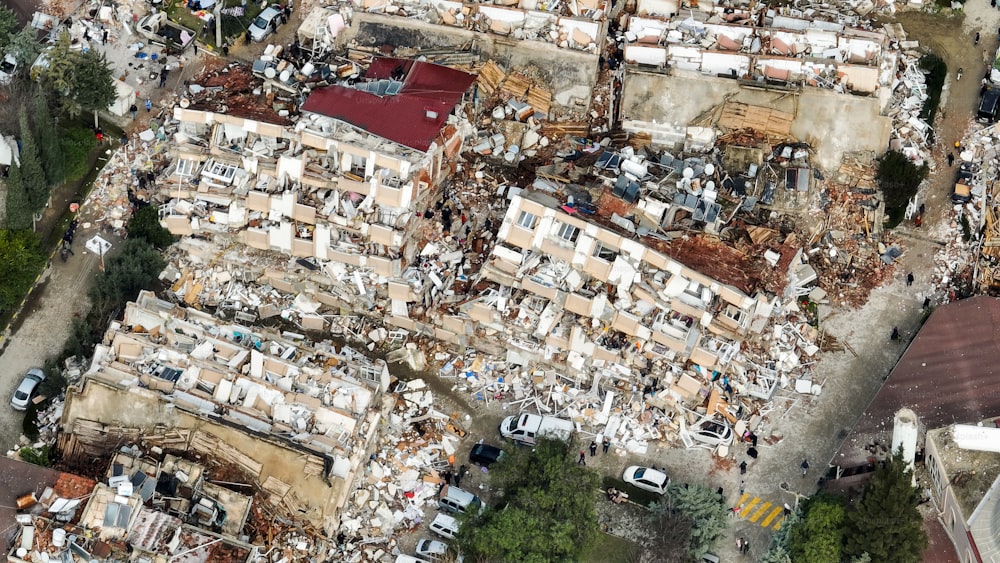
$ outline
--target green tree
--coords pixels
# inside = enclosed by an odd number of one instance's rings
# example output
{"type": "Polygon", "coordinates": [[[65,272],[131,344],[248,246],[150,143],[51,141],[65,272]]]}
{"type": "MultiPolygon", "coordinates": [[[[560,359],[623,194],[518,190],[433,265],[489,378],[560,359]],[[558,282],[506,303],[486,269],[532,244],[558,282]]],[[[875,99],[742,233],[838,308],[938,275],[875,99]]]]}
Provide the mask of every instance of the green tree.
{"type": "Polygon", "coordinates": [[[649,505],[648,532],[642,544],[644,546],[643,561],[654,561],[658,563],[692,563],[696,560],[687,549],[690,544],[693,525],[691,518],[681,512],[670,510],[667,503],[654,502],[649,505]]]}
{"type": "Polygon", "coordinates": [[[879,464],[871,481],[866,486],[862,496],[855,509],[848,513],[844,553],[847,557],[856,558],[867,552],[871,560],[883,563],[908,563],[920,561],[922,551],[929,541],[923,528],[923,520],[917,508],[920,498],[919,490],[912,485],[912,474],[902,456],[901,450],[897,450],[892,457],[879,464]]]}
{"type": "Polygon", "coordinates": [[[5,52],[13,55],[17,61],[18,65],[18,74],[27,75],[27,71],[34,62],[41,51],[41,46],[36,38],[36,29],[29,25],[24,27],[22,30],[10,36],[5,52]]]}
{"type": "Polygon", "coordinates": [[[34,109],[32,122],[38,142],[41,159],[45,163],[44,172],[49,186],[57,185],[64,179],[66,167],[60,139],[57,131],[57,127],[50,113],[46,99],[43,95],[34,95],[34,109]]]}
{"type": "Polygon", "coordinates": [[[49,197],[49,186],[41,163],[38,146],[35,140],[34,135],[30,126],[26,109],[22,105],[19,110],[19,120],[21,137],[20,152],[21,183],[26,194],[31,212],[36,213],[43,209],[49,197]]]}
{"type": "Polygon", "coordinates": [[[13,36],[17,33],[20,28],[16,15],[12,10],[6,7],[0,7],[0,51],[5,51],[13,36]]]}
{"type": "Polygon", "coordinates": [[[91,330],[102,330],[107,324],[128,301],[135,298],[140,290],[149,288],[166,264],[163,258],[155,248],[143,239],[128,239],[124,243],[118,253],[106,260],[105,270],[98,278],[90,291],[92,306],[92,315],[88,318],[91,330]]]}
{"type": "Polygon", "coordinates": [[[4,264],[0,271],[0,308],[8,310],[19,305],[34,283],[38,275],[46,265],[47,259],[40,246],[38,236],[31,231],[23,230],[18,231],[0,230],[0,264],[4,264]]]}
{"type": "Polygon", "coordinates": [[[158,211],[156,207],[147,205],[137,209],[128,223],[128,231],[130,238],[139,238],[145,240],[150,244],[155,247],[162,250],[174,243],[174,236],[160,224],[158,211]]]}
{"type": "Polygon", "coordinates": [[[686,548],[689,554],[697,559],[706,554],[725,533],[728,526],[729,511],[724,500],[716,491],[703,486],[687,484],[681,485],[671,484],[668,488],[663,503],[654,503],[649,507],[654,514],[658,512],[668,512],[681,515],[690,522],[690,531],[686,548]]]}
{"type": "Polygon", "coordinates": [[[907,158],[902,152],[889,150],[878,161],[876,179],[883,194],[890,227],[898,225],[904,217],[906,207],[909,201],[917,192],[920,184],[928,174],[928,168],[926,164],[918,166],[907,158]]]}
{"type": "Polygon", "coordinates": [[[599,532],[595,506],[595,496],[600,480],[596,473],[576,463],[574,450],[564,441],[541,438],[534,449],[520,448],[509,452],[491,471],[491,484],[501,492],[495,506],[481,513],[465,516],[458,542],[466,559],[476,561],[515,561],[529,563],[538,562],[579,561],[581,553],[599,532]]]}
{"type": "Polygon", "coordinates": [[[6,183],[7,189],[5,227],[12,230],[28,230],[33,228],[33,219],[31,207],[23,185],[20,165],[15,163],[10,166],[9,173],[6,183]]]}
{"type": "Polygon", "coordinates": [[[84,52],[73,48],[68,33],[62,33],[48,52],[47,58],[49,63],[47,67],[38,69],[37,76],[51,100],[61,104],[61,111],[73,117],[80,115],[84,111],[98,111],[106,109],[115,99],[116,92],[111,70],[103,54],[92,50],[84,52]]]}
{"type": "Polygon", "coordinates": [[[839,563],[842,559],[843,540],[846,515],[845,502],[843,498],[821,493],[809,499],[803,506],[803,518],[789,531],[789,551],[794,561],[808,561],[816,563],[839,563]]]}

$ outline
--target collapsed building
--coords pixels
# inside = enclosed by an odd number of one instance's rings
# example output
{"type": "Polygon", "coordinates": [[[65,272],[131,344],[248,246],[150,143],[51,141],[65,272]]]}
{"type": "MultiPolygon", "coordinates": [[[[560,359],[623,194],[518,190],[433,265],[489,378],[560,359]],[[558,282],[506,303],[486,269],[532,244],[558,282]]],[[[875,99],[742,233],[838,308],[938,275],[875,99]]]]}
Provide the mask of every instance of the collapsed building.
{"type": "Polygon", "coordinates": [[[110,327],[103,343],[98,346],[90,369],[67,392],[58,444],[66,459],[99,457],[124,445],[137,444],[146,450],[192,452],[238,467],[267,493],[271,502],[289,516],[305,519],[318,529],[334,530],[359,468],[368,457],[371,440],[378,430],[389,374],[385,363],[372,361],[346,347],[337,351],[330,342],[312,343],[293,333],[278,333],[222,322],[213,316],[157,299],[151,292],[142,292],[136,301],[128,304],[122,320],[110,327]]]}

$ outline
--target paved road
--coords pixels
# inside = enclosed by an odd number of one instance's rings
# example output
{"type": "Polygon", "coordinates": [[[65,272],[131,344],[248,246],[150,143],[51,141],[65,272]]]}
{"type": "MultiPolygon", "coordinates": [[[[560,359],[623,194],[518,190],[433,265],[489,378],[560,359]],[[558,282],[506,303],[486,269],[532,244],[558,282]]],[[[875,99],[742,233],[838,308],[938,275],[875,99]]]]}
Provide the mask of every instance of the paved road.
{"type": "Polygon", "coordinates": [[[49,358],[59,353],[71,331],[73,316],[84,317],[89,307],[87,291],[92,284],[100,262],[99,257],[84,250],[84,242],[94,235],[93,230],[78,229],[74,245],[75,253],[64,263],[56,256],[42,275],[37,286],[17,320],[3,337],[4,346],[0,360],[0,445],[5,451],[17,446],[21,433],[23,414],[9,407],[9,401],[24,372],[31,367],[40,366],[49,358]]]}

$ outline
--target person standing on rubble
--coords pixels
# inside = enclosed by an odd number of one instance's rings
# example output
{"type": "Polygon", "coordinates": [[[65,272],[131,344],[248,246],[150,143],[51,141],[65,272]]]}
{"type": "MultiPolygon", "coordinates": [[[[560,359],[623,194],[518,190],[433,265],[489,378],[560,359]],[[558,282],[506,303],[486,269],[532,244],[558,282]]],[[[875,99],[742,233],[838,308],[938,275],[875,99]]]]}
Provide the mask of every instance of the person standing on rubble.
{"type": "Polygon", "coordinates": [[[899,328],[894,326],[892,330],[891,336],[891,340],[895,342],[900,340],[900,334],[898,329],[899,328]]]}
{"type": "Polygon", "coordinates": [[[598,447],[596,441],[592,441],[590,444],[589,448],[590,452],[590,456],[593,457],[596,455],[597,449],[598,447]]]}
{"type": "Polygon", "coordinates": [[[928,309],[931,303],[931,301],[930,297],[925,297],[921,309],[924,310],[928,309]]]}
{"type": "Polygon", "coordinates": [[[606,435],[603,440],[603,446],[602,444],[603,452],[601,453],[607,454],[610,446],[610,440],[606,435]]]}
{"type": "Polygon", "coordinates": [[[974,45],[978,45],[980,41],[980,32],[977,31],[974,38],[974,45]]]}
{"type": "Polygon", "coordinates": [[[578,464],[582,465],[586,465],[586,458],[585,453],[582,449],[579,453],[579,457],[578,464]]]}
{"type": "Polygon", "coordinates": [[[948,166],[952,168],[955,158],[954,154],[950,151],[947,155],[948,166]]]}
{"type": "Polygon", "coordinates": [[[906,277],[906,285],[911,287],[913,283],[915,278],[912,272],[909,272],[906,277]]]}

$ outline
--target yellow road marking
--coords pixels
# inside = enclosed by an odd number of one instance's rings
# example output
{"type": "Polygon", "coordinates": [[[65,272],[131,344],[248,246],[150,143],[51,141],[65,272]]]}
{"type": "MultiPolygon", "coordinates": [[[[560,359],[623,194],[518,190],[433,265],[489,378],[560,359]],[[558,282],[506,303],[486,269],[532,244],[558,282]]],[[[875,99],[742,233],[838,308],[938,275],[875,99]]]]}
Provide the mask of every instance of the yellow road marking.
{"type": "MultiPolygon", "coordinates": [[[[769,527],[772,522],[775,518],[783,513],[783,507],[777,505],[766,518],[762,521],[760,525],[764,527],[769,527]]],[[[780,519],[778,523],[780,526],[780,519]]]]}
{"type": "Polygon", "coordinates": [[[755,522],[773,505],[769,502],[764,502],[760,507],[749,519],[750,523],[751,522],[757,523],[755,522]]]}

